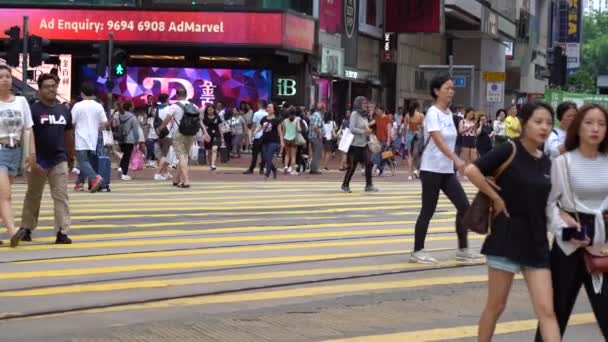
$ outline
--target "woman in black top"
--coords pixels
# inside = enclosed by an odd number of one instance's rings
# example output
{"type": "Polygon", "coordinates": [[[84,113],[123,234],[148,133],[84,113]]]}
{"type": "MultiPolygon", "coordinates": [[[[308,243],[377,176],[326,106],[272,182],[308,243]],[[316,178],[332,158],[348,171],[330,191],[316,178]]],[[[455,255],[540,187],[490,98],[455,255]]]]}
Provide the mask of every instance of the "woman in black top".
{"type": "Polygon", "coordinates": [[[221,124],[221,120],[216,113],[215,108],[211,103],[205,107],[204,113],[203,124],[210,138],[208,142],[207,140],[204,145],[208,155],[211,170],[216,170],[216,166],[215,164],[217,157],[217,152],[220,145],[222,145],[223,137],[220,131],[219,126],[221,124]]]}
{"type": "Polygon", "coordinates": [[[477,150],[480,156],[483,156],[492,150],[492,139],[494,135],[492,125],[488,122],[486,114],[481,114],[478,120],[477,137],[476,144],[477,150]]]}
{"type": "Polygon", "coordinates": [[[488,269],[488,299],[479,323],[478,341],[490,341],[494,333],[496,323],[503,311],[516,273],[523,272],[535,312],[539,320],[543,341],[557,341],[561,340],[553,305],[553,294],[549,264],[549,246],[547,238],[547,219],[545,210],[551,186],[550,174],[551,162],[539,148],[547,139],[553,126],[553,111],[550,106],[542,103],[528,103],[523,108],[519,116],[521,122],[522,132],[521,138],[511,143],[502,144],[477,161],[466,168],[465,174],[471,182],[492,199],[495,216],[491,233],[487,236],[481,252],[487,256],[488,269]],[[515,158],[496,182],[500,190],[496,190],[487,182],[485,177],[493,175],[510,157],[515,148],[515,158]]]}
{"type": "Polygon", "coordinates": [[[272,170],[273,178],[277,179],[277,170],[273,163],[273,159],[279,148],[284,149],[284,142],[283,137],[284,135],[281,123],[281,119],[276,116],[275,111],[276,106],[272,103],[269,103],[266,110],[268,115],[261,120],[259,128],[263,133],[262,138],[262,154],[265,166],[265,178],[268,179],[272,170]]]}

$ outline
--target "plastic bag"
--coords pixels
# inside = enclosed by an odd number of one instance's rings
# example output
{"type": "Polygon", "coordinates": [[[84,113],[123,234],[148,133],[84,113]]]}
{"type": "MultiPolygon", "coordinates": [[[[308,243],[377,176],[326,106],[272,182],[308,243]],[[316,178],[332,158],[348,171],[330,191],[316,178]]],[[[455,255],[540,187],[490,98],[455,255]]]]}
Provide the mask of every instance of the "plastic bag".
{"type": "Polygon", "coordinates": [[[197,143],[195,142],[194,142],[191,147],[189,153],[190,159],[194,161],[198,161],[199,148],[197,143]]]}
{"type": "Polygon", "coordinates": [[[129,170],[134,171],[139,171],[144,169],[144,166],[145,162],[144,157],[140,149],[139,148],[135,148],[131,156],[129,166],[129,170]]]}

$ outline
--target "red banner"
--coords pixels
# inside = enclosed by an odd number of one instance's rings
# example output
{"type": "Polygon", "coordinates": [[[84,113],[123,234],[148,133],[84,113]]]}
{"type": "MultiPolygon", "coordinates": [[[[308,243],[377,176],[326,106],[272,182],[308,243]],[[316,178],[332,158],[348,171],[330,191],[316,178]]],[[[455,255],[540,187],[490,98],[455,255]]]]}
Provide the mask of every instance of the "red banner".
{"type": "Polygon", "coordinates": [[[105,10],[34,9],[0,9],[3,19],[0,25],[2,31],[14,25],[21,26],[25,15],[29,16],[29,26],[30,34],[38,35],[50,40],[73,40],[90,41],[107,40],[108,33],[112,32],[116,41],[131,42],[205,43],[230,44],[240,45],[244,44],[278,46],[300,50],[313,51],[314,45],[314,20],[283,13],[208,12],[125,11],[105,10]],[[295,36],[286,32],[294,30],[285,25],[296,22],[298,26],[296,30],[301,30],[295,36]]]}
{"type": "Polygon", "coordinates": [[[342,32],[343,19],[343,0],[320,0],[319,7],[319,22],[320,28],[325,30],[329,33],[338,33],[342,32]]]}
{"type": "Polygon", "coordinates": [[[440,0],[386,0],[386,11],[385,15],[386,19],[386,32],[407,33],[414,33],[418,32],[431,33],[437,33],[441,32],[441,8],[440,0]]]}

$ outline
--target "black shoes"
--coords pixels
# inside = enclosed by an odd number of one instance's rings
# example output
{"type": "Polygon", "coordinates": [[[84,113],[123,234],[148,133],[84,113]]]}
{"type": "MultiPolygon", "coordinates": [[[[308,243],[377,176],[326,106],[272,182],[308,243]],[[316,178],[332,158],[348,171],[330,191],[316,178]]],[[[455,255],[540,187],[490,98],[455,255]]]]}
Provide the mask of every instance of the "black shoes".
{"type": "Polygon", "coordinates": [[[71,244],[72,242],[72,240],[66,235],[60,232],[57,233],[56,242],[54,243],[59,244],[71,244]]]}
{"type": "Polygon", "coordinates": [[[25,230],[25,234],[24,235],[21,239],[21,241],[30,242],[32,241],[32,236],[31,238],[32,231],[30,229],[20,228],[25,230]]]}
{"type": "Polygon", "coordinates": [[[26,229],[22,228],[21,227],[10,240],[10,244],[13,248],[18,246],[20,242],[24,237],[26,234],[26,229]]]}
{"type": "Polygon", "coordinates": [[[245,170],[247,171],[243,172],[243,174],[253,174],[253,170],[245,170]]]}
{"type": "Polygon", "coordinates": [[[351,189],[348,186],[342,185],[341,190],[342,192],[347,193],[352,193],[351,189]]]}

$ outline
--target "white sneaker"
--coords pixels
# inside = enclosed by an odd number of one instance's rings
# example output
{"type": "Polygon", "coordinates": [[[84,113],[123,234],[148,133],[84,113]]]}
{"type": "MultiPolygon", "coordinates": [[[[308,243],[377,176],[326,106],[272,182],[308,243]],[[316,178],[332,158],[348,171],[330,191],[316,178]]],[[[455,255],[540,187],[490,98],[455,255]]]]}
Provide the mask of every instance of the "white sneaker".
{"type": "Polygon", "coordinates": [[[120,167],[118,167],[117,171],[120,173],[122,173],[122,168],[120,167]]]}
{"type": "Polygon", "coordinates": [[[413,180],[412,176],[408,176],[408,180],[411,180],[409,181],[413,180]]]}
{"type": "Polygon", "coordinates": [[[438,260],[433,257],[428,253],[423,250],[421,250],[417,252],[413,252],[410,257],[410,262],[413,263],[433,264],[437,264],[438,260]]]}
{"type": "Polygon", "coordinates": [[[290,174],[294,176],[296,176],[300,174],[298,172],[294,170],[295,171],[291,171],[290,174]]]}
{"type": "Polygon", "coordinates": [[[293,170],[291,166],[287,168],[286,172],[288,173],[292,173],[293,170]]]}
{"type": "Polygon", "coordinates": [[[165,180],[169,180],[173,179],[173,177],[171,173],[168,173],[161,176],[165,178],[165,180]]]}
{"type": "Polygon", "coordinates": [[[456,253],[455,257],[457,261],[466,262],[477,262],[482,260],[485,256],[481,254],[473,252],[469,249],[459,249],[456,253]]]}
{"type": "Polygon", "coordinates": [[[121,175],[121,180],[125,181],[129,181],[133,179],[130,176],[126,175],[121,175]]]}
{"type": "Polygon", "coordinates": [[[80,174],[80,170],[78,168],[74,168],[70,171],[73,173],[78,175],[80,174]]]}
{"type": "Polygon", "coordinates": [[[165,181],[168,179],[166,178],[160,174],[155,174],[154,176],[154,180],[157,181],[165,181]]]}

